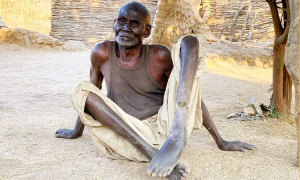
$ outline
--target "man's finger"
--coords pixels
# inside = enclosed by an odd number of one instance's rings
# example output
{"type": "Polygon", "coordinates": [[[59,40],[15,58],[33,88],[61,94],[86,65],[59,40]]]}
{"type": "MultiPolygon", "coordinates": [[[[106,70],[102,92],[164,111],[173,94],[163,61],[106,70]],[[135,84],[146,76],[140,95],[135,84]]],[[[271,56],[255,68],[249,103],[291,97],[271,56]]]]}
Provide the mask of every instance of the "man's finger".
{"type": "Polygon", "coordinates": [[[256,146],[249,144],[245,143],[243,147],[249,150],[257,149],[256,146]]]}
{"type": "Polygon", "coordinates": [[[242,152],[244,152],[246,149],[242,147],[239,147],[238,150],[242,152]]]}
{"type": "Polygon", "coordinates": [[[56,139],[57,138],[61,138],[62,137],[61,134],[55,134],[56,139]]]}
{"type": "Polygon", "coordinates": [[[231,144],[233,145],[226,150],[230,151],[238,151],[243,152],[247,149],[244,148],[242,143],[238,142],[238,143],[231,144]]]}
{"type": "Polygon", "coordinates": [[[56,131],[55,134],[56,134],[60,133],[62,129],[60,129],[56,131]]]}
{"type": "Polygon", "coordinates": [[[56,131],[56,135],[58,133],[62,134],[60,133],[67,132],[71,132],[73,130],[69,129],[60,129],[56,131]]]}
{"type": "Polygon", "coordinates": [[[64,131],[63,131],[61,132],[60,132],[56,134],[55,135],[56,138],[65,138],[69,139],[70,138],[70,134],[64,133],[64,131]]]}

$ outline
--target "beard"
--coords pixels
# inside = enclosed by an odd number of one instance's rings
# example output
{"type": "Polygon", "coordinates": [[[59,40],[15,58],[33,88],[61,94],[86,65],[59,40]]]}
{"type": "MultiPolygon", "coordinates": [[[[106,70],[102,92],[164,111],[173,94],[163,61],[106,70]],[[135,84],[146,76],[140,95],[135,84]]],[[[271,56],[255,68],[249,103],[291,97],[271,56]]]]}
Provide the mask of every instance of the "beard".
{"type": "Polygon", "coordinates": [[[116,37],[116,42],[121,46],[122,46],[126,48],[128,48],[132,47],[136,45],[136,43],[134,39],[130,40],[125,40],[120,37],[116,37]]]}

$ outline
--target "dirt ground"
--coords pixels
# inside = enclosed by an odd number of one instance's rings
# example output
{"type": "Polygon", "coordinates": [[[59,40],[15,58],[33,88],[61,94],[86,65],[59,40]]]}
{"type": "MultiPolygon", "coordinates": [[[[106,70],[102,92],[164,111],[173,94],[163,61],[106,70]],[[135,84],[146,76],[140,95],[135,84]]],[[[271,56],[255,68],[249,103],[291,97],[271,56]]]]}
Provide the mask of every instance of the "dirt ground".
{"type": "MultiPolygon", "coordinates": [[[[54,138],[55,131],[60,128],[73,128],[77,116],[70,101],[70,91],[77,82],[84,80],[89,80],[89,57],[90,51],[72,52],[52,50],[34,50],[11,44],[0,44],[0,93],[0,179],[76,179],[129,180],[162,179],[149,177],[145,173],[148,164],[121,160],[111,160],[104,156],[96,147],[85,130],[82,137],[72,140],[54,138]]],[[[204,128],[194,131],[188,142],[183,154],[181,160],[191,166],[192,171],[187,179],[207,180],[226,179],[271,179],[294,180],[299,178],[299,169],[294,166],[297,146],[297,138],[295,125],[290,118],[288,123],[281,120],[272,119],[238,122],[231,122],[224,118],[230,113],[236,111],[242,111],[243,107],[247,105],[250,97],[254,97],[259,102],[268,104],[270,95],[266,90],[271,83],[272,69],[267,67],[255,67],[243,66],[221,61],[219,62],[208,62],[206,71],[202,76],[202,96],[223,138],[229,140],[240,140],[257,146],[257,150],[242,152],[224,152],[219,150],[210,135],[204,128]]]]}

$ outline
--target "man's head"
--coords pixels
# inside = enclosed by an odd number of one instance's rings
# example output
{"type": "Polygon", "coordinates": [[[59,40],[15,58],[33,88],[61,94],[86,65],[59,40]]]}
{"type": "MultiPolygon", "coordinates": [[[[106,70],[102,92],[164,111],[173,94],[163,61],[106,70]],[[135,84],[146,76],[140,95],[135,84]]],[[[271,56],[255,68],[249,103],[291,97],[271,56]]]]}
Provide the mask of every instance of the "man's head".
{"type": "Polygon", "coordinates": [[[118,44],[127,48],[134,47],[135,47],[141,44],[143,39],[149,37],[151,31],[150,18],[150,14],[147,8],[143,5],[137,2],[132,2],[122,6],[119,10],[117,19],[115,19],[114,26],[113,28],[115,32],[115,37],[118,44]]]}

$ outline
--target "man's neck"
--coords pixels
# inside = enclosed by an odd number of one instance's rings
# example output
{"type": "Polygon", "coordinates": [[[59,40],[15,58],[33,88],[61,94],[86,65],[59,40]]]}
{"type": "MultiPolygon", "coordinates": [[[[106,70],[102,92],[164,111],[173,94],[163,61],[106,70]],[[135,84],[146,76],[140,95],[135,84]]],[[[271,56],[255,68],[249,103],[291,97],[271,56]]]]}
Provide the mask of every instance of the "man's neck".
{"type": "Polygon", "coordinates": [[[118,45],[117,48],[116,54],[119,60],[122,64],[125,63],[136,64],[140,59],[142,47],[142,44],[139,45],[135,47],[130,48],[126,48],[123,46],[118,45]]]}

